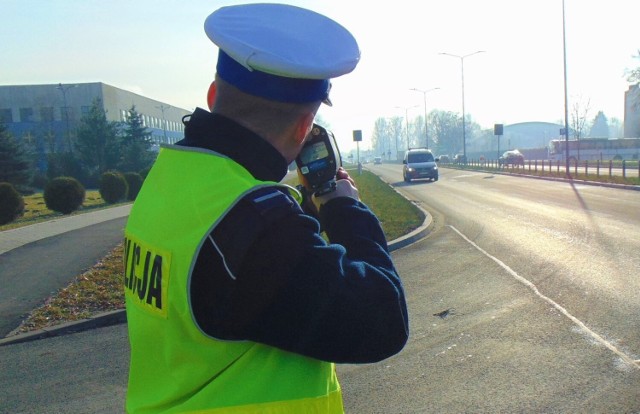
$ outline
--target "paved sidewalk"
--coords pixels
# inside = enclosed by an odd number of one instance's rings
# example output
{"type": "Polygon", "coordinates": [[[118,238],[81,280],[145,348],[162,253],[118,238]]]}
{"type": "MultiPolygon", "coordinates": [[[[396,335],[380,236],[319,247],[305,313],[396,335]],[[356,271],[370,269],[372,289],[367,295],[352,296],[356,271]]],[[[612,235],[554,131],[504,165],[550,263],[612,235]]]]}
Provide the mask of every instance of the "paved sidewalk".
{"type": "Polygon", "coordinates": [[[55,219],[48,221],[6,231],[0,232],[0,255],[11,250],[29,243],[92,225],[118,218],[128,216],[131,208],[131,204],[109,208],[107,208],[85,213],[55,219]]]}
{"type": "Polygon", "coordinates": [[[24,335],[15,335],[19,323],[35,308],[39,306],[55,292],[67,286],[77,276],[91,267],[122,241],[124,225],[132,205],[123,205],[60,218],[20,228],[0,232],[0,302],[0,338],[6,335],[16,339],[24,335]]]}

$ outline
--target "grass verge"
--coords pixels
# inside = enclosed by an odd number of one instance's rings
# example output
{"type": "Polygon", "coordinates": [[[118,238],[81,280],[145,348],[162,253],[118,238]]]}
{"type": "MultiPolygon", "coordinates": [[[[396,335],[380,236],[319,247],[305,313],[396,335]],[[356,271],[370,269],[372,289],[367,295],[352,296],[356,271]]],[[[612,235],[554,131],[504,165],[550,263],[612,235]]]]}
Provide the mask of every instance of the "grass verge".
{"type": "MultiPolygon", "coordinates": [[[[122,285],[123,248],[121,243],[90,269],[79,276],[68,286],[47,299],[43,305],[31,312],[16,332],[26,332],[56,325],[67,322],[85,319],[99,313],[124,308],[124,292],[122,285]]],[[[353,177],[359,190],[361,199],[367,204],[378,217],[388,240],[392,240],[403,235],[420,226],[425,218],[421,210],[401,196],[387,184],[371,172],[363,171],[361,175],[354,174],[353,177]]],[[[297,179],[292,179],[286,182],[291,185],[297,184],[297,179]]],[[[47,217],[44,213],[40,218],[47,217]]]]}
{"type": "Polygon", "coordinates": [[[368,171],[363,171],[361,175],[354,174],[353,177],[356,183],[361,198],[376,215],[379,219],[386,236],[388,240],[393,240],[406,234],[420,226],[425,218],[424,213],[413,204],[400,195],[391,187],[374,174],[368,171]]]}
{"type": "Polygon", "coordinates": [[[98,190],[87,190],[85,194],[85,199],[80,209],[68,215],[53,211],[47,208],[44,198],[43,193],[36,193],[23,197],[25,205],[24,211],[21,217],[7,224],[0,226],[0,231],[17,228],[45,221],[72,215],[80,214],[97,209],[113,207],[119,205],[128,203],[114,204],[108,204],[102,198],[98,190]]]}
{"type": "Polygon", "coordinates": [[[86,319],[96,314],[124,308],[124,295],[122,285],[123,246],[120,244],[88,270],[75,278],[71,284],[58,292],[48,299],[39,307],[32,311],[16,331],[22,333],[57,325],[61,323],[86,319]]]}

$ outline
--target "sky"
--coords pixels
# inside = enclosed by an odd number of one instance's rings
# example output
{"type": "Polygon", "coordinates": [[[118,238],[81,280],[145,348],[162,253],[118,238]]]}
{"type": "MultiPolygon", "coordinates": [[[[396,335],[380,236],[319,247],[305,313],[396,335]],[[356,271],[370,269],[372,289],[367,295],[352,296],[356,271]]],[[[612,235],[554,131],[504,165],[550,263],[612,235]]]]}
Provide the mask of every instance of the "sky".
{"type": "MultiPolygon", "coordinates": [[[[462,113],[462,61],[464,65],[464,112],[483,128],[492,129],[495,123],[510,124],[533,121],[560,122],[564,119],[564,42],[567,56],[567,93],[570,109],[575,103],[588,110],[590,120],[601,110],[609,118],[624,119],[624,94],[629,86],[624,71],[640,66],[638,55],[640,47],[640,0],[564,0],[566,38],[563,42],[563,0],[400,0],[389,1],[303,0],[279,2],[305,7],[328,16],[350,30],[358,42],[362,58],[353,72],[333,80],[332,107],[323,106],[319,114],[335,135],[343,152],[354,147],[352,131],[363,131],[362,149],[367,148],[376,118],[399,116],[411,120],[435,109],[462,113]],[[441,53],[466,57],[462,59],[441,53]]],[[[206,106],[206,93],[215,73],[217,47],[207,39],[202,25],[207,16],[219,7],[251,1],[173,0],[0,0],[0,81],[1,85],[102,82],[189,110],[206,106]]]]}

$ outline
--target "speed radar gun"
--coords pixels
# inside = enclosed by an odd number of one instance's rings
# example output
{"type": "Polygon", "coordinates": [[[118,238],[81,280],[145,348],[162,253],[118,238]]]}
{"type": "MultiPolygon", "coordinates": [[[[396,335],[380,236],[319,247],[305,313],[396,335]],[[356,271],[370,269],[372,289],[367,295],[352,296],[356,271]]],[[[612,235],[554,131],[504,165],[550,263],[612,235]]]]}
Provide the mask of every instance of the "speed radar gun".
{"type": "Polygon", "coordinates": [[[342,166],[341,157],[333,133],[329,131],[317,124],[313,124],[313,127],[307,138],[304,146],[295,161],[297,166],[302,187],[309,193],[319,196],[336,190],[336,176],[338,168],[342,166]]]}

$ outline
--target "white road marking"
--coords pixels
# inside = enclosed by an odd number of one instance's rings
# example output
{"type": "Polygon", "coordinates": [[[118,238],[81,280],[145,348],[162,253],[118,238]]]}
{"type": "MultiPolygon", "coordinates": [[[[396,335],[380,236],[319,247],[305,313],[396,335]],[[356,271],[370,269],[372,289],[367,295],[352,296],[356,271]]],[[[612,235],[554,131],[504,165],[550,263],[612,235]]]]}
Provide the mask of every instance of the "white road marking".
{"type": "Polygon", "coordinates": [[[619,357],[624,363],[637,369],[640,369],[640,361],[626,354],[617,348],[617,347],[589,328],[581,321],[572,315],[562,306],[540,292],[536,286],[531,282],[517,273],[503,262],[490,254],[475,243],[453,226],[447,225],[461,237],[483,254],[492,260],[504,269],[517,280],[529,288],[539,297],[550,304],[574,323],[587,335],[610,350],[619,357]]]}
{"type": "Polygon", "coordinates": [[[477,174],[462,174],[464,175],[459,175],[452,177],[449,178],[451,179],[467,178],[470,177],[476,177],[479,175],[477,174]]]}

